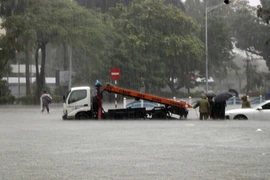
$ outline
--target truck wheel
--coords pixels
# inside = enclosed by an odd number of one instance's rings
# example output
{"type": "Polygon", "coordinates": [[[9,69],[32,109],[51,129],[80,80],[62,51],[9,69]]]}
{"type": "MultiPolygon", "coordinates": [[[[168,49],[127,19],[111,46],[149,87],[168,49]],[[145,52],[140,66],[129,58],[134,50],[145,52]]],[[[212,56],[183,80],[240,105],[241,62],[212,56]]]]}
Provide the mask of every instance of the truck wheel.
{"type": "Polygon", "coordinates": [[[165,113],[161,111],[156,111],[158,112],[154,112],[153,117],[155,119],[167,119],[167,117],[165,113]]]}
{"type": "Polygon", "coordinates": [[[88,114],[83,112],[78,114],[75,116],[75,120],[76,119],[80,120],[89,119],[88,115],[86,115],[88,114]]]}
{"type": "Polygon", "coordinates": [[[183,114],[185,115],[179,115],[179,119],[187,119],[187,114],[183,114]]]}

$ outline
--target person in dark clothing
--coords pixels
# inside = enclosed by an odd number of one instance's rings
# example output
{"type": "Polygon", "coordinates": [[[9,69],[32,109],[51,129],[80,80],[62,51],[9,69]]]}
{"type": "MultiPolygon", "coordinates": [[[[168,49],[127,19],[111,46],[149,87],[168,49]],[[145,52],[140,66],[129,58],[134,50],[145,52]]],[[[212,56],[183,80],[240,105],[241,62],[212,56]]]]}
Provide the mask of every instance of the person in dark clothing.
{"type": "Polygon", "coordinates": [[[49,104],[51,103],[52,99],[51,95],[49,94],[44,90],[43,93],[40,98],[41,110],[41,112],[45,112],[44,111],[46,107],[47,113],[49,113],[49,104]]]}
{"type": "Polygon", "coordinates": [[[225,119],[225,115],[226,101],[221,101],[223,102],[216,102],[214,103],[213,114],[214,119],[225,119]]]}
{"type": "Polygon", "coordinates": [[[209,116],[212,120],[214,117],[213,109],[214,107],[214,102],[212,97],[208,97],[208,101],[210,106],[209,112],[209,116]]]}
{"type": "Polygon", "coordinates": [[[227,105],[226,106],[226,101],[222,101],[224,102],[220,102],[220,119],[224,120],[225,118],[225,109],[227,105]]]}
{"type": "Polygon", "coordinates": [[[100,89],[102,85],[101,84],[98,80],[95,84],[95,88],[96,88],[93,92],[91,98],[92,105],[93,115],[94,118],[98,118],[98,112],[101,108],[102,110],[102,103],[103,93],[100,89]]]}

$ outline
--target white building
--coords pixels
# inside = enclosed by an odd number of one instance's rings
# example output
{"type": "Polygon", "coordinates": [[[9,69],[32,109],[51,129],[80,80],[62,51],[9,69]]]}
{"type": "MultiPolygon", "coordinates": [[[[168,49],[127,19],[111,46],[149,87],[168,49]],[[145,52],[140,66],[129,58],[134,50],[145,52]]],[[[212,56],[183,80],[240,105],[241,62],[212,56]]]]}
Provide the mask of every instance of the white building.
{"type": "MultiPolygon", "coordinates": [[[[26,96],[26,89],[25,64],[11,64],[12,72],[17,77],[3,77],[3,80],[6,80],[8,83],[8,85],[12,95],[16,97],[26,96]]],[[[36,69],[35,65],[31,65],[29,66],[30,78],[30,82],[31,86],[35,83],[36,79],[35,75],[36,73],[36,69]]],[[[56,84],[56,78],[54,77],[46,77],[45,79],[45,83],[51,90],[55,88],[56,84]]]]}
{"type": "MultiPolygon", "coordinates": [[[[16,97],[26,96],[26,78],[24,77],[3,77],[3,80],[6,80],[8,83],[9,89],[11,90],[11,94],[16,97]]],[[[55,77],[46,77],[45,80],[45,84],[50,87],[51,90],[55,88],[56,84],[56,80],[55,77]]],[[[34,77],[30,78],[30,80],[31,85],[32,84],[35,83],[36,78],[34,77]]]]}

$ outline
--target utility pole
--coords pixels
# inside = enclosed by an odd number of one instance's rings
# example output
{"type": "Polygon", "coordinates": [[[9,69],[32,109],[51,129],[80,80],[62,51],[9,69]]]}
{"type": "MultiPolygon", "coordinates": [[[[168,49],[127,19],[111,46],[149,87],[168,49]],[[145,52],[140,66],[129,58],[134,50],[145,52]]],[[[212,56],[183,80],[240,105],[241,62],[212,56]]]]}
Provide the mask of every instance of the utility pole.
{"type": "Polygon", "coordinates": [[[208,68],[208,13],[209,13],[215,9],[219,7],[224,5],[225,2],[225,4],[229,4],[229,1],[224,1],[224,3],[214,6],[208,7],[207,6],[207,0],[205,0],[205,59],[206,57],[205,64],[205,71],[206,75],[205,73],[206,85],[206,91],[207,93],[209,88],[208,83],[209,85],[208,81],[209,77],[208,68]]]}

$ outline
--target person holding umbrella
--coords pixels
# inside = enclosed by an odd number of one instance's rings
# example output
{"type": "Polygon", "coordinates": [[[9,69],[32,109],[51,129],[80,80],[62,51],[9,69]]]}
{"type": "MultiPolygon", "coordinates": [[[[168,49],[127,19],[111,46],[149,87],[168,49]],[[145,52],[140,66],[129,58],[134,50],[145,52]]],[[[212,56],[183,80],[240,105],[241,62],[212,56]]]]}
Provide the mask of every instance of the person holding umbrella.
{"type": "Polygon", "coordinates": [[[227,105],[226,106],[226,102],[229,98],[233,97],[233,94],[230,92],[225,92],[218,94],[215,98],[215,108],[214,106],[215,112],[214,111],[215,115],[215,119],[225,119],[225,109],[227,105]]]}
{"type": "Polygon", "coordinates": [[[210,118],[213,119],[213,112],[214,104],[213,97],[208,97],[208,101],[210,106],[209,115],[210,118]]]}
{"type": "Polygon", "coordinates": [[[200,97],[202,98],[192,107],[195,109],[198,107],[199,107],[200,119],[201,120],[207,120],[208,118],[210,107],[209,101],[208,101],[206,96],[204,94],[200,97]]]}

